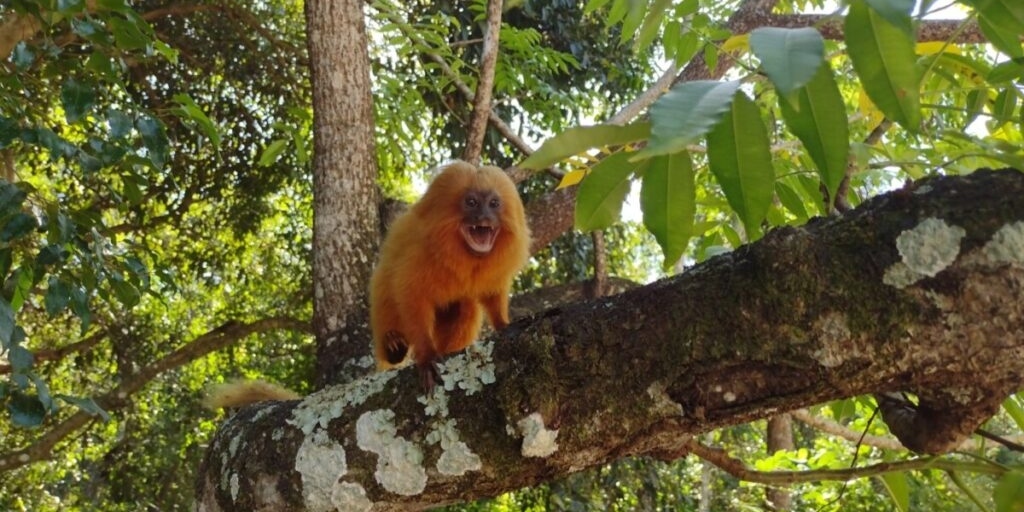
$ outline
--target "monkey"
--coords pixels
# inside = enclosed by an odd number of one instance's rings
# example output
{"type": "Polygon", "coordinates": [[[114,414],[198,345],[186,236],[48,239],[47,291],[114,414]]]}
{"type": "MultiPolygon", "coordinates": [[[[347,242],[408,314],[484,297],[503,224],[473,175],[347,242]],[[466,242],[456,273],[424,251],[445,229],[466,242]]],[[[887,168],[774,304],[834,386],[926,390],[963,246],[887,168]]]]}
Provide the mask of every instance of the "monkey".
{"type": "MultiPolygon", "coordinates": [[[[509,324],[509,297],[513,279],[529,258],[530,235],[522,202],[511,179],[500,168],[489,166],[476,167],[463,161],[456,161],[442,168],[421,199],[396,218],[386,235],[378,261],[371,278],[370,295],[371,328],[378,371],[400,366],[411,354],[418,368],[422,385],[428,393],[439,379],[435,361],[439,356],[463,350],[478,337],[485,311],[492,326],[499,331],[509,324]]],[[[208,409],[235,408],[265,400],[293,400],[301,397],[295,392],[266,382],[242,380],[225,383],[209,388],[203,403],[208,409]]]]}
{"type": "Polygon", "coordinates": [[[491,166],[476,167],[464,161],[456,161],[443,167],[423,196],[395,221],[384,240],[379,259],[371,278],[370,299],[371,330],[378,369],[383,370],[400,365],[411,356],[419,370],[422,385],[429,393],[439,378],[435,360],[441,356],[463,350],[477,339],[485,312],[491,326],[500,331],[509,324],[509,297],[514,277],[529,259],[530,234],[522,202],[513,182],[501,169],[491,166]]]}

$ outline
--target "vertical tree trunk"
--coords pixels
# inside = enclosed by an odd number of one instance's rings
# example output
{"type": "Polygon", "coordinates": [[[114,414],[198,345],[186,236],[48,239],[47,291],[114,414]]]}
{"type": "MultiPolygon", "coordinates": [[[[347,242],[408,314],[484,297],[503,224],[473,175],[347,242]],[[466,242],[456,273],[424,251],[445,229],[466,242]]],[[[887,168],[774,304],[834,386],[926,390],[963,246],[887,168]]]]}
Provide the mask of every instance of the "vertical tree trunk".
{"type": "Polygon", "coordinates": [[[318,346],[316,379],[319,386],[344,380],[358,373],[358,369],[345,363],[369,353],[367,286],[378,247],[378,227],[375,150],[369,64],[362,2],[357,0],[310,0],[305,3],[314,110],[314,201],[313,242],[314,330],[318,346]]]}
{"type": "MultiPolygon", "coordinates": [[[[770,418],[767,423],[767,453],[772,454],[780,450],[790,450],[794,449],[792,429],[792,417],[788,414],[782,414],[770,418]]],[[[766,493],[768,503],[772,510],[781,511],[790,510],[792,506],[792,498],[788,490],[769,486],[766,493]]]]}

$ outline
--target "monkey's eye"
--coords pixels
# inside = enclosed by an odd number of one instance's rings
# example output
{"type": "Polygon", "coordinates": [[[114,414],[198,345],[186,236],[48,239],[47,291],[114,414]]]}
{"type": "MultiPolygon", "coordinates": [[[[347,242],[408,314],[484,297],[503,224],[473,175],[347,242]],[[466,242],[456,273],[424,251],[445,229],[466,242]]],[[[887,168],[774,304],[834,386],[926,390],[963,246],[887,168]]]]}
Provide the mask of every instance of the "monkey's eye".
{"type": "Polygon", "coordinates": [[[476,198],[472,197],[465,197],[465,205],[471,208],[476,208],[479,206],[479,202],[476,198]]]}
{"type": "Polygon", "coordinates": [[[495,198],[493,198],[492,200],[491,198],[489,205],[491,209],[496,209],[500,207],[501,203],[499,199],[495,198]]]}

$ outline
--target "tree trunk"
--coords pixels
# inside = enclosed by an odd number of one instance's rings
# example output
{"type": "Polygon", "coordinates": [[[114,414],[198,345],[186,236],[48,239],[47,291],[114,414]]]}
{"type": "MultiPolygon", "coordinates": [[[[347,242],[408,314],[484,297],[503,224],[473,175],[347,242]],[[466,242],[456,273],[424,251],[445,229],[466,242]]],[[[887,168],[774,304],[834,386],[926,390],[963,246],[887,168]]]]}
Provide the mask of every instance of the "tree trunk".
{"type": "MultiPolygon", "coordinates": [[[[791,450],[795,448],[793,439],[792,426],[792,417],[788,414],[780,414],[770,418],[767,423],[767,451],[770,455],[781,450],[791,450]]],[[[780,511],[790,510],[792,506],[792,499],[790,493],[787,489],[776,487],[771,487],[766,490],[767,500],[771,510],[780,511]]]]}
{"type": "Polygon", "coordinates": [[[932,452],[968,435],[1023,383],[1024,355],[1024,173],[1005,171],[927,180],[874,199],[845,214],[813,221],[803,228],[778,228],[757,242],[712,259],[683,274],[613,296],[556,309],[514,323],[493,339],[443,362],[443,384],[430,399],[422,398],[416,372],[410,369],[375,374],[342,386],[331,386],[300,401],[270,403],[247,408],[227,421],[213,440],[199,473],[200,510],[412,510],[488,496],[542,482],[628,455],[645,454],[667,459],[683,456],[692,435],[854,395],[903,391],[918,395],[918,410],[932,420],[941,408],[941,421],[918,421],[915,436],[941,440],[924,446],[932,452]]]}
{"type": "Polygon", "coordinates": [[[364,2],[353,0],[338,1],[310,0],[305,3],[312,82],[314,119],[314,189],[313,255],[314,311],[313,324],[317,342],[317,374],[318,386],[347,380],[363,372],[368,365],[369,343],[367,289],[379,241],[378,203],[371,89],[363,11],[364,2]],[[362,363],[362,368],[349,366],[345,363],[362,363]]]}

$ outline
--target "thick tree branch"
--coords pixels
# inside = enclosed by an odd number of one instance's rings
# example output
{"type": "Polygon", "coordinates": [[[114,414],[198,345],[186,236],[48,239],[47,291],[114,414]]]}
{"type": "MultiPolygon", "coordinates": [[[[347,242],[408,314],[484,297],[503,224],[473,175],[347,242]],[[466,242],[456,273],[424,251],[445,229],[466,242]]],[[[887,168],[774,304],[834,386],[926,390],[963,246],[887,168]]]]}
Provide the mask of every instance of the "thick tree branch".
{"type": "MultiPolygon", "coordinates": [[[[681,275],[611,297],[558,308],[514,323],[494,339],[444,362],[444,391],[424,399],[414,370],[378,373],[344,386],[330,387],[297,402],[278,402],[246,409],[227,422],[213,441],[200,471],[198,495],[204,510],[315,509],[330,506],[346,510],[418,510],[434,505],[494,495],[637,453],[671,459],[692,450],[687,441],[696,434],[843,397],[900,390],[934,389],[930,396],[963,396],[969,402],[981,392],[1003,396],[1024,381],[1024,173],[1005,171],[927,180],[869,201],[845,214],[817,220],[802,228],[779,228],[755,243],[703,263],[681,275]]],[[[951,419],[930,432],[943,440],[968,435],[982,419],[969,405],[954,404],[946,410],[951,419]]]]}
{"type": "MultiPolygon", "coordinates": [[[[309,322],[286,317],[273,317],[245,324],[234,322],[229,322],[214,330],[207,333],[136,372],[109,391],[95,398],[95,403],[108,412],[116,411],[129,403],[129,398],[156,377],[215,351],[235,343],[249,335],[281,329],[311,333],[309,322]]],[[[14,469],[33,462],[49,459],[56,445],[95,419],[93,415],[79,411],[54,425],[29,446],[8,452],[0,453],[0,471],[14,469]]]]}

